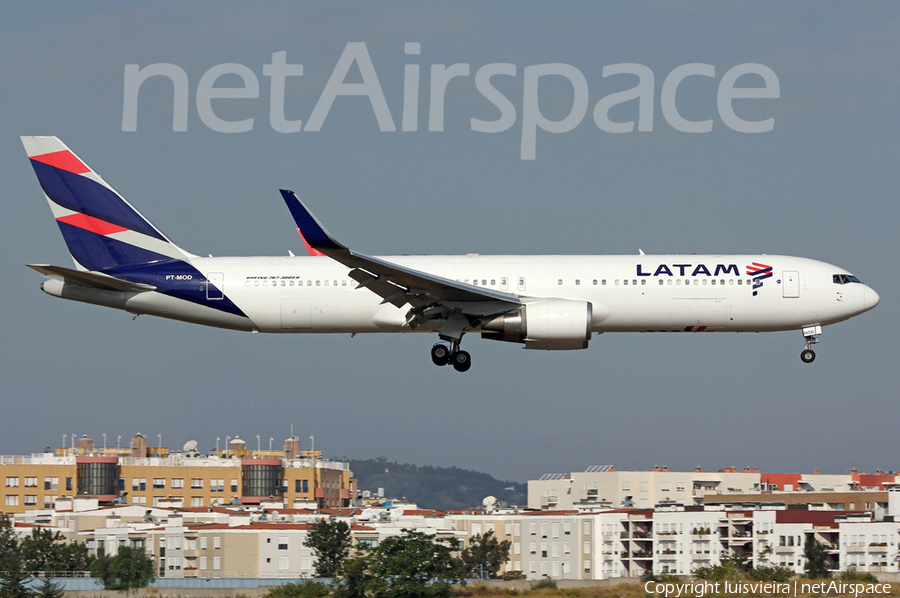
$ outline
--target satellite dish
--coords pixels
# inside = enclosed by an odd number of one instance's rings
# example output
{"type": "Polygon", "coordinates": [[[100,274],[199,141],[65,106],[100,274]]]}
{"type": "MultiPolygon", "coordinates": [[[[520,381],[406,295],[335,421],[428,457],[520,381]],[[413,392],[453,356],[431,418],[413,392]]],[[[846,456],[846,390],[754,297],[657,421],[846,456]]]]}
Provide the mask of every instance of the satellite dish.
{"type": "Polygon", "coordinates": [[[184,444],[183,449],[186,453],[194,452],[197,448],[198,444],[196,440],[190,440],[184,444]]]}
{"type": "Polygon", "coordinates": [[[486,507],[491,507],[496,504],[497,500],[494,496],[487,496],[487,497],[483,499],[482,504],[486,507]]]}

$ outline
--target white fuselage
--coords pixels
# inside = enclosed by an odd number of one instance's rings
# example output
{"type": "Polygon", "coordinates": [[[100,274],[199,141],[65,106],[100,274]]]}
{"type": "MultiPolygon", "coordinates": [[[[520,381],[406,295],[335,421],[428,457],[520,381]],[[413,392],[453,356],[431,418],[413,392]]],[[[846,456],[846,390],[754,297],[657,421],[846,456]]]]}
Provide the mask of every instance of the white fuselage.
{"type": "MultiPolygon", "coordinates": [[[[388,256],[384,260],[449,279],[513,294],[523,300],[555,298],[590,302],[592,306],[592,332],[701,331],[757,332],[800,329],[808,326],[833,324],[868,310],[877,304],[879,295],[862,283],[838,284],[833,276],[848,273],[842,268],[810,259],[775,255],[725,256],[708,255],[574,256],[496,256],[468,255],[464,256],[388,256]],[[762,265],[770,267],[770,276],[757,282],[749,271],[762,265]]],[[[352,333],[413,331],[404,324],[408,307],[396,308],[348,277],[349,269],[327,257],[227,257],[192,258],[191,264],[218,287],[245,314],[245,318],[155,292],[141,293],[106,292],[104,301],[94,291],[90,299],[50,290],[60,288],[45,284],[45,290],[51,294],[154,315],[220,327],[272,333],[352,333]]],[[[436,326],[421,326],[416,331],[434,332],[436,326]]],[[[213,296],[207,303],[212,307],[218,299],[213,296]]]]}

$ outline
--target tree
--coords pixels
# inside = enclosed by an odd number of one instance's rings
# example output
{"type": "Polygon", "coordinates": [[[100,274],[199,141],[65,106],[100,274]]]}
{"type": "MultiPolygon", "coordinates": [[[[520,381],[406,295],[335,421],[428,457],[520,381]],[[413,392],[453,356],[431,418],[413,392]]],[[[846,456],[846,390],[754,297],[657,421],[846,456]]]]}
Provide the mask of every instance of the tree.
{"type": "Polygon", "coordinates": [[[451,554],[457,548],[455,540],[447,538],[436,538],[430,535],[410,529],[404,529],[402,535],[390,537],[382,541],[368,558],[368,571],[372,578],[365,588],[377,598],[449,598],[453,595],[450,583],[459,576],[459,565],[451,554]]]}
{"type": "Polygon", "coordinates": [[[816,540],[813,535],[808,535],[804,547],[804,557],[805,563],[804,568],[810,578],[814,579],[827,577],[831,576],[828,566],[828,562],[827,553],[823,545],[816,540]]]}
{"type": "Polygon", "coordinates": [[[52,582],[49,577],[44,577],[40,583],[32,594],[33,598],[64,598],[64,593],[61,584],[52,582]]]}
{"type": "Polygon", "coordinates": [[[321,519],[310,527],[304,544],[311,549],[316,558],[315,569],[317,577],[334,579],[340,576],[343,564],[350,554],[351,542],[350,527],[346,522],[330,519],[321,519]]]}
{"type": "Polygon", "coordinates": [[[57,531],[52,531],[46,528],[34,528],[31,535],[19,541],[19,555],[23,562],[23,566],[27,571],[60,572],[83,571],[90,569],[90,565],[93,559],[89,554],[84,544],[76,542],[69,542],[57,531]]]}
{"type": "Polygon", "coordinates": [[[384,540],[371,552],[360,553],[344,562],[342,583],[336,594],[341,598],[453,598],[451,582],[457,579],[460,571],[459,564],[452,554],[457,548],[455,540],[435,538],[431,535],[405,528],[400,535],[390,537],[384,540]]]}
{"type": "Polygon", "coordinates": [[[120,546],[116,555],[112,556],[107,555],[96,559],[90,568],[92,576],[99,577],[107,590],[128,590],[145,587],[155,578],[153,571],[153,561],[148,557],[143,549],[120,546]]]}
{"type": "Polygon", "coordinates": [[[13,560],[18,560],[18,539],[15,533],[8,516],[0,515],[0,571],[5,571],[14,565],[13,560]]]}
{"type": "Polygon", "coordinates": [[[13,553],[5,558],[5,567],[0,578],[0,597],[5,598],[27,598],[32,594],[26,584],[30,577],[23,568],[21,561],[17,554],[13,553]]]}
{"type": "Polygon", "coordinates": [[[461,554],[461,558],[464,575],[469,578],[480,579],[482,572],[486,572],[490,578],[496,578],[501,566],[508,560],[511,542],[507,540],[499,541],[491,530],[483,534],[475,535],[471,540],[469,545],[461,554]]]}

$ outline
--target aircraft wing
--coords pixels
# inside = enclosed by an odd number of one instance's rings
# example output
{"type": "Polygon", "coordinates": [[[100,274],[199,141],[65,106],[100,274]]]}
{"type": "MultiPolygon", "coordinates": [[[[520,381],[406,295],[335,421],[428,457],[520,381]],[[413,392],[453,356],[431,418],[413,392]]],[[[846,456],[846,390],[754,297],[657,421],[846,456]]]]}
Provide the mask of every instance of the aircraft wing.
{"type": "Polygon", "coordinates": [[[125,292],[141,292],[152,291],[157,288],[152,285],[133,283],[95,272],[76,270],[59,266],[35,264],[27,264],[27,266],[48,277],[62,281],[103,290],[125,292]]]}
{"type": "Polygon", "coordinates": [[[521,306],[523,302],[513,294],[463,283],[406,267],[392,262],[353,251],[335,240],[292,191],[281,190],[282,195],[297,225],[300,234],[311,247],[352,269],[349,276],[359,283],[358,288],[367,288],[383,298],[382,303],[391,303],[399,308],[408,303],[413,309],[436,305],[440,305],[463,314],[481,317],[505,313],[521,306]]]}

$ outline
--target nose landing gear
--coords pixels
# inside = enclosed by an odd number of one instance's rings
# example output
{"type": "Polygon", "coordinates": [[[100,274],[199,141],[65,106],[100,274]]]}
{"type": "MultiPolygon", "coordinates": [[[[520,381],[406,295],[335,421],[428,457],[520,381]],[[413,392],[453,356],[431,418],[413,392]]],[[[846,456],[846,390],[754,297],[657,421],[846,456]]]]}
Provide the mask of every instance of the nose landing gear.
{"type": "Polygon", "coordinates": [[[816,357],[816,353],[811,349],[812,345],[819,343],[819,339],[815,336],[822,333],[821,326],[816,325],[804,328],[803,333],[805,341],[805,348],[800,355],[801,360],[805,363],[812,363],[816,357]]]}
{"type": "Polygon", "coordinates": [[[434,364],[440,367],[451,363],[455,371],[464,372],[471,368],[471,357],[469,353],[459,349],[459,340],[452,340],[450,347],[442,343],[438,343],[433,346],[431,350],[431,357],[434,364]]]}

